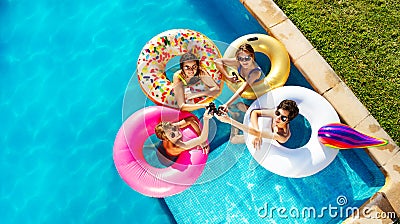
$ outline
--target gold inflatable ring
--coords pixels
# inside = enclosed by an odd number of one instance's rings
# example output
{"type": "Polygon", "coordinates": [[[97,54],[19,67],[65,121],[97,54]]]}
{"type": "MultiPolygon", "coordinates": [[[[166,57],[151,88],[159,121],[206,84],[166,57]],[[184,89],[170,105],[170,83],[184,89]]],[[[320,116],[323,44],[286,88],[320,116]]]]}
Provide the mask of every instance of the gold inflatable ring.
{"type": "MultiPolygon", "coordinates": [[[[224,58],[235,58],[237,49],[243,44],[248,43],[254,48],[255,52],[260,52],[266,55],[271,60],[271,67],[270,71],[262,81],[260,81],[251,87],[247,87],[241,95],[242,98],[251,99],[255,99],[271,90],[284,85],[288,78],[290,70],[290,61],[288,53],[284,45],[274,38],[264,34],[249,34],[241,37],[232,42],[224,53],[224,58]]],[[[227,80],[226,81],[227,86],[235,93],[244,81],[239,75],[240,82],[234,83],[227,80]]],[[[238,73],[234,68],[226,67],[230,76],[234,72],[238,73]]]]}

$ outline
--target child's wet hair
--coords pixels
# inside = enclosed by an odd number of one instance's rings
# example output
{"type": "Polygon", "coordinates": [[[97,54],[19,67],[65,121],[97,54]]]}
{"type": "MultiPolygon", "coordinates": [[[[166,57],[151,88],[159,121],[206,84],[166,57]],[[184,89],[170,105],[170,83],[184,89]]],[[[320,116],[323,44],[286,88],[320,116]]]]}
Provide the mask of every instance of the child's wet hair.
{"type": "MultiPolygon", "coordinates": [[[[184,62],[191,61],[195,61],[198,68],[200,67],[200,62],[197,56],[192,53],[188,52],[184,54],[183,54],[180,59],[180,68],[182,71],[182,72],[184,71],[183,66],[184,62]]],[[[200,71],[200,69],[198,69],[195,75],[198,75],[200,71]]]]}
{"type": "Polygon", "coordinates": [[[298,110],[297,104],[296,102],[292,100],[286,100],[288,99],[281,101],[277,108],[277,110],[280,109],[287,110],[289,113],[288,117],[289,121],[293,120],[299,113],[299,108],[298,110]]]}
{"type": "Polygon", "coordinates": [[[200,64],[198,57],[192,53],[188,52],[184,54],[183,54],[180,59],[180,66],[182,70],[183,68],[183,66],[184,62],[191,61],[195,61],[198,66],[199,66],[199,62],[200,64]]]}
{"type": "Polygon", "coordinates": [[[236,57],[241,51],[246,53],[250,55],[254,60],[255,58],[255,53],[254,49],[250,44],[246,43],[245,43],[241,45],[240,45],[237,51],[236,52],[236,57]]]}

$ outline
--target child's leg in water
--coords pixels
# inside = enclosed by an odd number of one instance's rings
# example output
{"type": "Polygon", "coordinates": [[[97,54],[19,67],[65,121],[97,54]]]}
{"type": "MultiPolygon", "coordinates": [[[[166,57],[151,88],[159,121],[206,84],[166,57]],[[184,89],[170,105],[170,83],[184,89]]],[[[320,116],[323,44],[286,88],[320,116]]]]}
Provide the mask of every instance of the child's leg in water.
{"type": "Polygon", "coordinates": [[[238,102],[236,105],[236,106],[238,109],[239,110],[244,113],[246,113],[249,107],[249,106],[242,102],[238,102]]]}
{"type": "MultiPolygon", "coordinates": [[[[231,132],[230,141],[234,144],[240,144],[245,143],[245,141],[243,133],[240,134],[241,130],[240,130],[237,128],[232,126],[231,128],[231,132]]],[[[243,108],[238,108],[239,105],[235,104],[230,108],[230,112],[233,119],[239,121],[239,122],[243,122],[245,112],[244,114],[241,109],[243,108]],[[236,111],[232,111],[233,108],[236,111]]],[[[244,105],[243,102],[242,104],[244,105]]]]}

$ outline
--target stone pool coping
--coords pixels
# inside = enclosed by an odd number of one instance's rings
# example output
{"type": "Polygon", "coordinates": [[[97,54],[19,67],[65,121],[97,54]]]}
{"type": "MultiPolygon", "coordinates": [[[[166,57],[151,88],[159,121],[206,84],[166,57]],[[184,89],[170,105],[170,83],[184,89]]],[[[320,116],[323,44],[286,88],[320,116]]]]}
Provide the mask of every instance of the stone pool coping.
{"type": "MultiPolygon", "coordinates": [[[[360,212],[363,209],[371,209],[369,214],[376,215],[385,215],[381,212],[396,212],[398,217],[400,213],[400,148],[382,128],[377,121],[366,108],[358,99],[351,90],[340,78],[325,60],[304,36],[301,32],[275,3],[271,0],[240,0],[240,1],[268,33],[284,44],[293,63],[316,91],[330,102],[340,116],[342,122],[366,134],[390,140],[389,144],[381,147],[371,147],[365,149],[372,159],[386,176],[386,181],[384,186],[372,197],[360,207],[360,212]]],[[[344,223],[364,223],[366,220],[369,223],[390,223],[393,221],[388,218],[373,219],[361,216],[358,218],[347,218],[344,223]]]]}

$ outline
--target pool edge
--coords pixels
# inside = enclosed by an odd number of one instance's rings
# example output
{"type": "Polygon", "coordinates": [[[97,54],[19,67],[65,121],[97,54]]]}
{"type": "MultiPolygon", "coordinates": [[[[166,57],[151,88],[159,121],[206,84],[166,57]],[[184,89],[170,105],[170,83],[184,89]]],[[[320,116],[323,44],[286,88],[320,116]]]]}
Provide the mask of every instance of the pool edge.
{"type": "MultiPolygon", "coordinates": [[[[362,103],[358,99],[351,90],[340,78],[325,60],[304,36],[301,32],[275,3],[271,0],[239,0],[268,33],[284,44],[293,63],[316,91],[330,102],[338,113],[342,121],[346,123],[350,126],[366,134],[389,140],[389,144],[381,147],[372,147],[364,149],[382,171],[386,177],[386,181],[384,186],[366,202],[359,209],[369,208],[371,213],[382,214],[382,212],[395,212],[400,215],[400,192],[395,190],[400,188],[400,165],[400,148],[393,140],[383,129],[362,103]]],[[[348,223],[357,223],[364,221],[371,221],[370,217],[355,218],[349,217],[343,222],[348,223]]],[[[391,223],[392,220],[385,218],[378,219],[383,223],[391,223]]]]}

